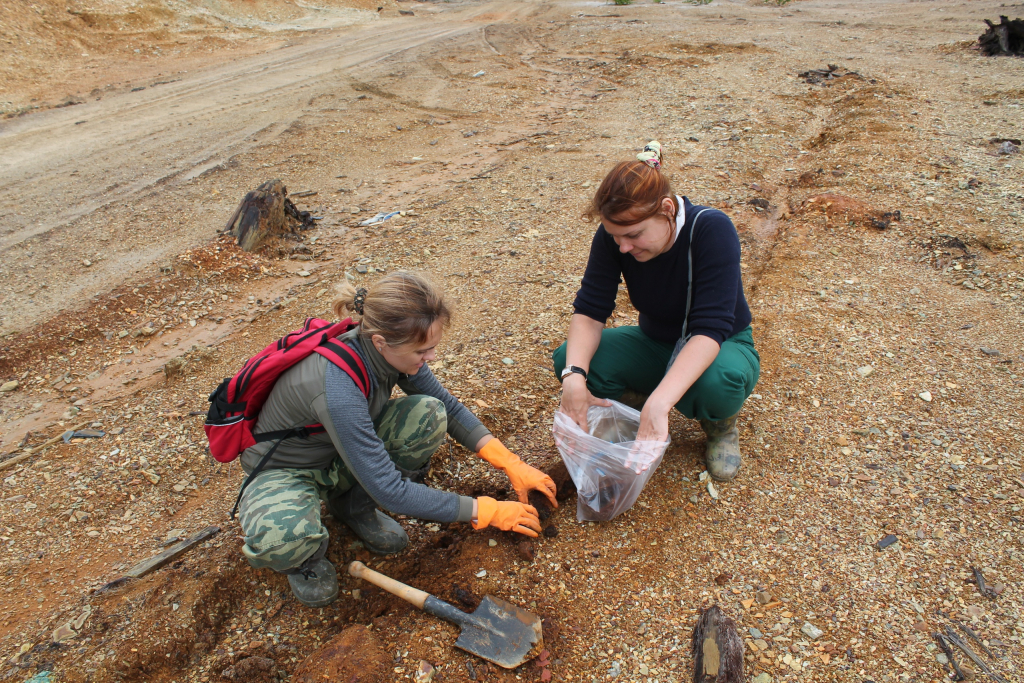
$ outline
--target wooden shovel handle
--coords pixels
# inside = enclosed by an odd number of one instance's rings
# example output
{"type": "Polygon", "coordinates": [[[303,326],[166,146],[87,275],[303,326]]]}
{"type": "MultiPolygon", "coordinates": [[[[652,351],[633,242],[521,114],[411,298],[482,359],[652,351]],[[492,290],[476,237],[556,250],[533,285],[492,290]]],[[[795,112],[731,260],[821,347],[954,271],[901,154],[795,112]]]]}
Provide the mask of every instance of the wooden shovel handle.
{"type": "Polygon", "coordinates": [[[424,591],[416,589],[366,567],[362,562],[354,561],[348,565],[348,571],[351,576],[365,580],[407,601],[422,610],[426,599],[431,595],[424,591]]]}

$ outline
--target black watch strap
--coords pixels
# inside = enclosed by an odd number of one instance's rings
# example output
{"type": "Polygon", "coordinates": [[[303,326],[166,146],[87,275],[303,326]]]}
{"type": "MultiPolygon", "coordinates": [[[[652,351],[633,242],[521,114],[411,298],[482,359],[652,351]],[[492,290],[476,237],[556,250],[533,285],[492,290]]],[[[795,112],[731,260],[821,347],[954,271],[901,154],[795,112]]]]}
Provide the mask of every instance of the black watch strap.
{"type": "Polygon", "coordinates": [[[582,368],[578,366],[572,365],[567,365],[563,370],[561,375],[560,380],[563,380],[571,374],[575,373],[581,375],[586,381],[587,377],[587,372],[582,368]]]}

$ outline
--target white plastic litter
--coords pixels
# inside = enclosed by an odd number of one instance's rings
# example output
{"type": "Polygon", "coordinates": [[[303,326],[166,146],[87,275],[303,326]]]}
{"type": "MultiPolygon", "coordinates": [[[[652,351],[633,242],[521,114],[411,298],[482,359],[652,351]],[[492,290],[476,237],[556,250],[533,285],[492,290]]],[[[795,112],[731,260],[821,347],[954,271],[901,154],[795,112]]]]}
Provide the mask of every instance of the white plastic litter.
{"type": "Polygon", "coordinates": [[[608,521],[632,507],[661,461],[669,442],[634,441],[640,422],[640,412],[613,400],[610,407],[592,406],[588,412],[588,432],[582,429],[563,412],[555,412],[553,434],[557,447],[578,490],[577,515],[578,521],[608,521]]]}

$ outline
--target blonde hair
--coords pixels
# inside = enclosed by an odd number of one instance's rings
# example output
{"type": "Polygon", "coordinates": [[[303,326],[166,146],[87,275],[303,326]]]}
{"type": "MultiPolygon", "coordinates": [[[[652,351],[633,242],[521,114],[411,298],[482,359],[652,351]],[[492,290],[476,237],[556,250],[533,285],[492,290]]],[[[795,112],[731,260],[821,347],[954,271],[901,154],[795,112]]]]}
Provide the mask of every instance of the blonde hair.
{"type": "Polygon", "coordinates": [[[426,340],[431,326],[440,320],[445,327],[450,323],[451,313],[441,289],[426,275],[414,272],[398,271],[385,276],[366,289],[358,288],[346,281],[336,287],[332,308],[336,316],[340,319],[354,313],[360,318],[362,335],[381,334],[389,346],[395,347],[408,343],[421,343],[426,340]]]}

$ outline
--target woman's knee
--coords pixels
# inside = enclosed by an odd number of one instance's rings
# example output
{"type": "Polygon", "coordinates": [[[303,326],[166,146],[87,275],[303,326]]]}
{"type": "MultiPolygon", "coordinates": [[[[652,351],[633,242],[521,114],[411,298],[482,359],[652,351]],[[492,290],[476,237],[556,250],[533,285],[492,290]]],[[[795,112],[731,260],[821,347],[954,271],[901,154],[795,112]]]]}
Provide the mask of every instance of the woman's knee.
{"type": "Polygon", "coordinates": [[[739,412],[749,394],[748,388],[749,378],[743,369],[729,366],[716,367],[712,365],[698,380],[691,389],[693,394],[694,418],[716,421],[728,418],[739,412]]]}
{"type": "Polygon", "coordinates": [[[410,469],[417,469],[424,464],[443,442],[447,429],[447,416],[443,402],[436,398],[424,395],[416,395],[396,400],[395,404],[378,429],[378,434],[392,458],[401,466],[410,469]]]}

